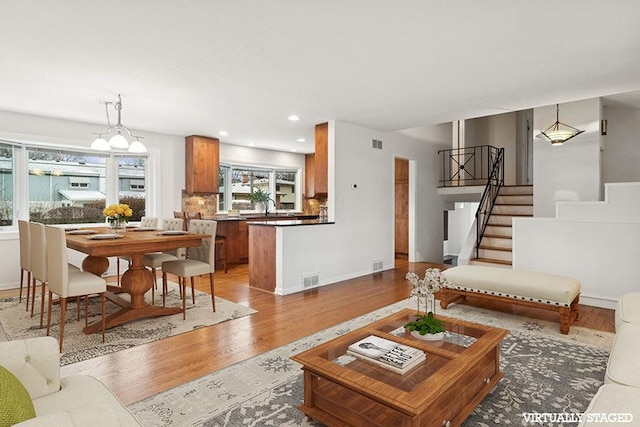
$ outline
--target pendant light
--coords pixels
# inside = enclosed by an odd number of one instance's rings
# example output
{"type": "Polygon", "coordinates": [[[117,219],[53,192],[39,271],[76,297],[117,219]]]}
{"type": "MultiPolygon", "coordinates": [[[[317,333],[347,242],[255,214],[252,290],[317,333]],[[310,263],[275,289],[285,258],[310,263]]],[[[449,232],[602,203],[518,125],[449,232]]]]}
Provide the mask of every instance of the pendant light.
{"type": "Polygon", "coordinates": [[[93,149],[104,151],[108,151],[112,149],[119,150],[127,150],[134,153],[142,153],[148,151],[141,141],[142,137],[133,135],[129,128],[123,125],[121,119],[122,103],[121,96],[119,93],[117,102],[107,101],[101,101],[105,106],[108,128],[106,132],[98,133],[94,133],[97,137],[90,146],[93,149]],[[117,123],[113,126],[110,121],[109,110],[110,105],[117,111],[117,123]],[[126,137],[123,133],[134,139],[130,144],[126,137]],[[115,134],[107,141],[104,136],[110,136],[115,130],[115,134]]]}
{"type": "Polygon", "coordinates": [[[559,104],[556,104],[556,122],[544,131],[543,130],[542,134],[553,146],[561,145],[568,140],[584,132],[584,130],[580,130],[574,127],[565,124],[559,121],[559,104]]]}

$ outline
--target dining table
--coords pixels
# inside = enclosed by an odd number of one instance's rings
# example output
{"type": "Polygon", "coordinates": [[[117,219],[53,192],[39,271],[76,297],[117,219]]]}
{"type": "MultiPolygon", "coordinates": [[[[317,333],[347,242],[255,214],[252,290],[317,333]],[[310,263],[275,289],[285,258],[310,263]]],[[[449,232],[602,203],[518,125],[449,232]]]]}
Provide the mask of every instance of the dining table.
{"type": "MultiPolygon", "coordinates": [[[[153,274],[144,266],[144,255],[148,253],[161,252],[182,248],[200,246],[203,239],[211,237],[205,234],[199,234],[176,230],[166,231],[140,227],[121,230],[114,232],[111,228],[91,228],[67,229],[66,234],[67,247],[86,254],[82,264],[82,270],[101,276],[106,272],[109,266],[108,257],[126,256],[130,257],[130,265],[121,277],[120,286],[108,285],[106,295],[108,299],[119,306],[121,309],[105,318],[105,328],[110,328],[139,319],[177,314],[182,312],[182,307],[166,307],[149,304],[145,301],[145,295],[154,285],[153,274]],[[122,298],[123,293],[129,294],[130,299],[122,298]]],[[[101,321],[85,326],[83,331],[88,334],[102,331],[101,321]]]]}

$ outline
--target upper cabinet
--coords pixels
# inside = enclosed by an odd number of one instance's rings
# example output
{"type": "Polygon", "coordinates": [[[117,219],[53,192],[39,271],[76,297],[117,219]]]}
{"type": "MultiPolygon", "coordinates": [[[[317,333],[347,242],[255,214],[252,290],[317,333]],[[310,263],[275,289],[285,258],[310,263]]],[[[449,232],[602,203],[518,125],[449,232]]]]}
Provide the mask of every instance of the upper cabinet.
{"type": "Polygon", "coordinates": [[[327,197],[328,193],[328,123],[317,124],[315,128],[315,143],[314,166],[314,197],[327,197]]]}
{"type": "Polygon", "coordinates": [[[201,193],[219,193],[219,139],[193,135],[185,138],[185,191],[188,194],[201,193]]]}
{"type": "Polygon", "coordinates": [[[305,198],[313,198],[315,195],[315,163],[314,159],[315,155],[313,153],[305,155],[305,198]]]}

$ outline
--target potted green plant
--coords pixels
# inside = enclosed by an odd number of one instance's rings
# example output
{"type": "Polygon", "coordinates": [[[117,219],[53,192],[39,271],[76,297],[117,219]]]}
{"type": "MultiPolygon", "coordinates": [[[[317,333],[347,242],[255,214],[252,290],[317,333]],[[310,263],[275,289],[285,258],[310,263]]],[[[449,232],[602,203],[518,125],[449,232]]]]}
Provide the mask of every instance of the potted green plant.
{"type": "Polygon", "coordinates": [[[417,316],[416,320],[408,322],[405,327],[414,337],[427,340],[439,340],[443,338],[446,331],[443,322],[435,317],[436,306],[435,301],[435,293],[448,283],[441,275],[440,269],[431,268],[426,270],[424,279],[420,279],[418,275],[412,272],[406,274],[406,279],[412,283],[413,287],[410,298],[415,297],[417,300],[417,316]],[[424,305],[424,315],[420,311],[420,306],[423,301],[424,305]]]}
{"type": "Polygon", "coordinates": [[[249,200],[254,203],[255,209],[259,211],[266,211],[266,205],[270,199],[270,193],[265,191],[260,188],[255,188],[253,192],[249,194],[249,200]]]}

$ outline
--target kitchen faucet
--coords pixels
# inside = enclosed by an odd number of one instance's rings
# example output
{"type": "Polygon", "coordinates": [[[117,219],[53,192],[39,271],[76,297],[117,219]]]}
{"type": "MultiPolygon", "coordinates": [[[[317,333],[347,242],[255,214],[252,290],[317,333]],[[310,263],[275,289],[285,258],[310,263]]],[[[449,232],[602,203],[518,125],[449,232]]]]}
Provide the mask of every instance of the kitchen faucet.
{"type": "Polygon", "coordinates": [[[273,199],[269,198],[265,203],[265,216],[268,216],[269,214],[269,203],[270,201],[273,202],[274,206],[274,208],[277,208],[276,202],[273,199]]]}

